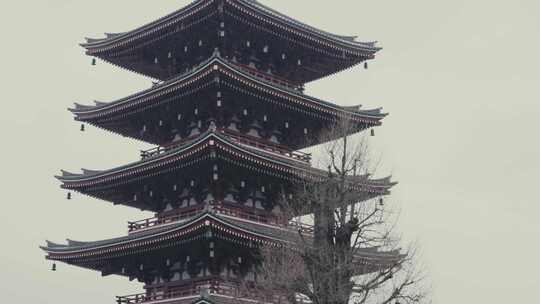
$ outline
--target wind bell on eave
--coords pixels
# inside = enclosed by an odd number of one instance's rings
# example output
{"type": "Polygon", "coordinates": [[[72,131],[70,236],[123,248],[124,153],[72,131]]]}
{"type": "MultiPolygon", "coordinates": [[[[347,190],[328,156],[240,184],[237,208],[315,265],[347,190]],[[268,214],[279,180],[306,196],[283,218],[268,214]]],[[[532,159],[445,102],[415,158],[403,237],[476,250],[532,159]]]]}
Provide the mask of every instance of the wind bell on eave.
{"type": "Polygon", "coordinates": [[[96,58],[92,58],[92,63],[91,61],[92,66],[95,66],[97,62],[96,58]]]}

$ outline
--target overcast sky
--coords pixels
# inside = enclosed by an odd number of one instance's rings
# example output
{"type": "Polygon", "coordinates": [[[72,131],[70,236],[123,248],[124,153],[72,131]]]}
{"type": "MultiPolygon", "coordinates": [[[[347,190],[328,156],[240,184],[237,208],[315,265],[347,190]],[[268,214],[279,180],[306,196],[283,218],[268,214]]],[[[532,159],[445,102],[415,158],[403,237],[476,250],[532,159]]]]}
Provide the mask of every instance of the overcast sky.
{"type": "MultiPolygon", "coordinates": [[[[434,284],[434,297],[438,303],[537,303],[540,284],[539,203],[537,190],[540,162],[539,122],[540,40],[540,3],[533,0],[460,0],[358,1],[260,0],[265,4],[317,27],[340,34],[359,36],[361,40],[378,40],[384,49],[367,71],[357,68],[308,85],[306,93],[344,105],[362,104],[368,107],[382,107],[391,114],[377,131],[373,147],[384,159],[383,173],[393,174],[400,183],[393,192],[392,203],[403,209],[399,228],[407,239],[420,241],[434,284]]],[[[0,2],[1,59],[0,66],[2,111],[0,115],[2,195],[0,269],[0,303],[76,303],[80,304],[113,303],[114,296],[141,292],[141,286],[122,278],[101,278],[99,273],[59,264],[54,274],[38,247],[47,239],[62,241],[66,238],[92,241],[126,234],[126,221],[145,218],[148,214],[77,195],[69,202],[52,176],[62,169],[75,171],[82,167],[93,169],[111,168],[137,159],[138,150],[147,146],[90,127],[83,134],[66,109],[74,102],[110,101],[151,86],[150,80],[102,63],[94,67],[78,45],[85,36],[100,37],[103,32],[119,32],[132,29],[184,6],[190,1],[159,0],[71,1],[64,0],[16,1],[0,2]]]]}

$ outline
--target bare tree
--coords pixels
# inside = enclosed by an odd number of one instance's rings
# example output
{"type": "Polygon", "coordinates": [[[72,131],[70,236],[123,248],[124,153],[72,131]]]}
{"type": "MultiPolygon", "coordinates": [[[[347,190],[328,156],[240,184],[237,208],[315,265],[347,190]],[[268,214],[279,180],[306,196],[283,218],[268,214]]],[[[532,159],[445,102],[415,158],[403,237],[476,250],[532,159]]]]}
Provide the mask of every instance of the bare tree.
{"type": "Polygon", "coordinates": [[[365,188],[365,183],[379,164],[371,159],[366,137],[348,135],[355,132],[353,125],[345,121],[338,123],[319,138],[319,142],[324,142],[319,166],[325,169],[325,174],[299,183],[291,193],[284,194],[280,204],[282,217],[295,223],[299,231],[289,234],[287,243],[264,247],[260,251],[263,262],[259,267],[256,283],[251,283],[249,289],[270,296],[282,295],[287,303],[309,302],[320,304],[374,303],[378,304],[397,303],[422,303],[428,301],[422,268],[418,266],[416,249],[400,250],[400,237],[394,234],[395,213],[385,206],[382,197],[372,196],[365,188]]]}

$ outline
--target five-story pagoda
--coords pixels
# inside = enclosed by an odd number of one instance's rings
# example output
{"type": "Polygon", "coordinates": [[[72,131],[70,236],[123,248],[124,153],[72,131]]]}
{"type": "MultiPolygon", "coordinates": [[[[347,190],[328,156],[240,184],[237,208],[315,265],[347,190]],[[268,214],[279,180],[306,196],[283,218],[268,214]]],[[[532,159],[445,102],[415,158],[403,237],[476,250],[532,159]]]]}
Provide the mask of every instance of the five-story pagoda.
{"type": "MultiPolygon", "coordinates": [[[[257,281],[255,252],[260,245],[283,245],[300,232],[308,236],[313,232],[309,226],[296,224],[280,217],[279,196],[291,190],[296,181],[323,177],[325,172],[310,166],[310,155],[297,151],[316,144],[317,134],[338,120],[348,120],[356,126],[355,133],[378,126],[385,115],[379,110],[363,110],[358,107],[343,107],[305,95],[303,85],[374,58],[378,49],[374,43],[356,42],[354,37],[337,36],[314,28],[283,15],[253,0],[199,0],[167,16],[130,32],[106,35],[104,39],[88,39],[83,45],[88,55],[121,67],[159,80],[151,88],[115,101],[87,106],[77,104],[71,109],[77,121],[157,145],[155,149],[142,152],[140,161],[105,171],[84,170],[77,174],[64,171],[57,177],[70,198],[73,191],[111,202],[156,213],[154,218],[129,223],[127,236],[95,242],[83,242],[68,240],[66,244],[47,243],[44,247],[48,259],[100,271],[103,275],[119,275],[144,283],[144,293],[116,298],[118,303],[156,303],[229,302],[235,298],[241,301],[284,302],[279,293],[273,298],[261,299],[257,294],[237,290],[238,281],[257,281]]],[[[365,192],[365,200],[385,195],[393,185],[388,178],[375,180],[364,177],[350,185],[365,192]]],[[[395,262],[397,255],[367,248],[358,258],[368,271],[395,262]]]]}

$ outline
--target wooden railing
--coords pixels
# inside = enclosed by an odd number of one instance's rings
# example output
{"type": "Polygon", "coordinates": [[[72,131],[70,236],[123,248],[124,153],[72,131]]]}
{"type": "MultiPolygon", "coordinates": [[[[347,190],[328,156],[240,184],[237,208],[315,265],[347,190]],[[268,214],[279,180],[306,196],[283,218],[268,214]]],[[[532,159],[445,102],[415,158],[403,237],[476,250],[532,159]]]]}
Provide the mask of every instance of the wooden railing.
{"type": "Polygon", "coordinates": [[[310,163],[311,159],[311,154],[306,153],[299,151],[293,151],[282,146],[276,144],[272,144],[261,141],[256,139],[252,137],[246,136],[238,132],[226,131],[226,136],[227,136],[236,142],[254,147],[270,152],[278,154],[308,163],[310,163]]]}
{"type": "Polygon", "coordinates": [[[237,284],[220,281],[222,280],[213,279],[211,280],[205,280],[182,286],[176,287],[169,287],[164,290],[150,291],[146,293],[117,297],[117,304],[137,304],[157,301],[164,302],[176,300],[186,297],[200,295],[206,291],[209,295],[220,295],[238,299],[247,299],[263,301],[269,303],[285,303],[285,299],[283,296],[275,295],[267,297],[260,294],[247,288],[240,289],[237,284]]]}
{"type": "MultiPolygon", "coordinates": [[[[308,163],[311,161],[311,154],[298,151],[293,151],[283,146],[264,141],[251,136],[248,136],[241,133],[223,129],[216,130],[238,143],[247,145],[270,152],[308,163]]],[[[164,146],[160,146],[147,150],[141,151],[140,155],[143,160],[152,157],[161,155],[182,145],[186,142],[193,139],[198,136],[194,136],[164,146]]]]}
{"type": "Polygon", "coordinates": [[[140,232],[149,228],[165,225],[170,223],[174,223],[180,221],[184,219],[191,218],[197,215],[202,213],[204,209],[201,205],[193,208],[188,208],[179,213],[172,214],[167,216],[159,217],[155,217],[133,222],[128,222],[128,228],[130,233],[140,232]]]}
{"type": "Polygon", "coordinates": [[[265,80],[269,82],[283,86],[292,89],[302,92],[305,88],[301,85],[295,84],[284,78],[278,76],[263,72],[257,69],[244,64],[236,63],[236,65],[240,66],[240,68],[249,74],[253,75],[257,77],[265,80]]]}
{"type": "Polygon", "coordinates": [[[309,225],[299,222],[295,221],[291,221],[287,222],[282,220],[277,217],[270,215],[260,215],[253,212],[246,211],[245,209],[232,207],[230,204],[225,202],[225,204],[219,204],[213,207],[213,209],[216,213],[247,220],[287,229],[301,232],[303,234],[312,234],[314,230],[313,226],[309,225]]]}
{"type": "MultiPolygon", "coordinates": [[[[246,210],[242,208],[231,206],[235,203],[224,201],[226,202],[214,202],[211,206],[211,210],[217,214],[220,214],[259,223],[299,232],[303,234],[313,234],[313,226],[295,221],[286,222],[270,214],[259,214],[255,212],[246,210]]],[[[134,222],[128,222],[129,233],[136,233],[144,231],[148,229],[178,222],[185,219],[191,218],[203,213],[207,210],[204,206],[195,206],[197,207],[187,208],[179,212],[164,216],[160,216],[146,219],[134,222]]]]}
{"type": "Polygon", "coordinates": [[[247,220],[255,222],[267,224],[277,226],[281,226],[284,224],[278,220],[275,216],[258,214],[256,212],[248,211],[242,208],[231,206],[235,203],[225,202],[223,203],[219,203],[212,207],[212,209],[215,213],[229,216],[247,220]]]}
{"type": "Polygon", "coordinates": [[[165,291],[158,291],[117,297],[117,304],[134,304],[150,302],[155,301],[171,300],[195,295],[200,295],[203,290],[210,290],[216,286],[216,281],[209,281],[205,282],[201,282],[194,284],[169,289],[165,291]]]}
{"type": "Polygon", "coordinates": [[[287,226],[287,228],[295,230],[303,234],[313,234],[314,232],[314,226],[303,223],[296,221],[290,221],[287,226]]]}
{"type": "Polygon", "coordinates": [[[148,150],[141,150],[140,155],[142,160],[149,158],[165,153],[168,149],[164,147],[159,146],[148,150]]]}
{"type": "Polygon", "coordinates": [[[143,160],[152,157],[160,155],[165,153],[176,148],[193,139],[197,137],[199,135],[196,135],[176,141],[164,146],[159,146],[151,149],[145,150],[141,150],[140,155],[143,160]]]}

